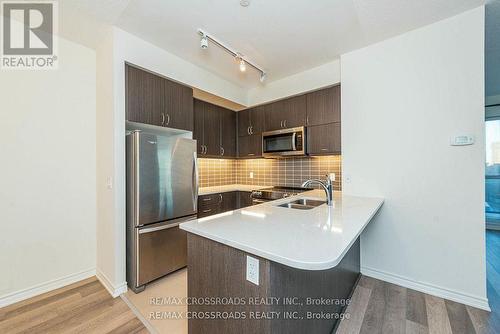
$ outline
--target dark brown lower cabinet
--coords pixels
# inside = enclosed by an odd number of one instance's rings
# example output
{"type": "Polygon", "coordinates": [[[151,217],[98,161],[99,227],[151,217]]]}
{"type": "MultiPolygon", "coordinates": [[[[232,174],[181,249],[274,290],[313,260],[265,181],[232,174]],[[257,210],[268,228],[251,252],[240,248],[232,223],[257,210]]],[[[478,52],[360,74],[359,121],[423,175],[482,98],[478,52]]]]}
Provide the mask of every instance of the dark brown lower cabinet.
{"type": "Polygon", "coordinates": [[[358,237],[337,266],[326,270],[305,270],[289,267],[196,235],[188,233],[188,297],[193,300],[209,297],[225,300],[243,301],[239,303],[189,303],[188,308],[189,314],[216,314],[231,314],[235,317],[191,317],[188,321],[188,334],[302,334],[306,333],[323,334],[334,333],[347,302],[355,288],[360,274],[360,243],[358,237]],[[259,286],[246,280],[247,255],[259,260],[259,286]]]}
{"type": "Polygon", "coordinates": [[[253,205],[251,196],[251,192],[247,192],[239,191],[238,194],[238,209],[244,208],[253,205]]]}
{"type": "Polygon", "coordinates": [[[256,134],[254,135],[246,136],[238,138],[238,156],[241,158],[253,158],[262,157],[262,134],[256,134]]]}
{"type": "Polygon", "coordinates": [[[237,202],[238,198],[237,197],[238,195],[236,191],[232,191],[234,192],[227,192],[220,194],[222,195],[222,199],[220,212],[224,212],[233,210],[237,209],[237,202]]]}
{"type": "Polygon", "coordinates": [[[330,123],[330,124],[311,126],[307,127],[307,153],[310,155],[316,155],[341,154],[341,123],[330,123]]]}
{"type": "Polygon", "coordinates": [[[228,192],[212,194],[208,195],[202,195],[198,197],[198,218],[201,218],[220,213],[228,211],[235,210],[246,207],[252,205],[251,192],[231,191],[233,192],[228,192]]]}
{"type": "Polygon", "coordinates": [[[198,197],[198,218],[200,218],[208,216],[219,213],[221,209],[222,200],[223,200],[222,194],[218,193],[216,194],[204,195],[198,197]]]}

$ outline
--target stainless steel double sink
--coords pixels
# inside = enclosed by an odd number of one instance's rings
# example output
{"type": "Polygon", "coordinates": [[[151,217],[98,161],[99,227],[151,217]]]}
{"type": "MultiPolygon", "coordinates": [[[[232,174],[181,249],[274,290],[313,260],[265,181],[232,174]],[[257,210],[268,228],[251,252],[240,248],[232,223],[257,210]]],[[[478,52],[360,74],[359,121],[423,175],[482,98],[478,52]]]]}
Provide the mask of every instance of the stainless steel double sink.
{"type": "Polygon", "coordinates": [[[309,210],[326,203],[326,201],[309,199],[298,199],[296,200],[278,205],[276,206],[287,208],[303,210],[309,210]]]}

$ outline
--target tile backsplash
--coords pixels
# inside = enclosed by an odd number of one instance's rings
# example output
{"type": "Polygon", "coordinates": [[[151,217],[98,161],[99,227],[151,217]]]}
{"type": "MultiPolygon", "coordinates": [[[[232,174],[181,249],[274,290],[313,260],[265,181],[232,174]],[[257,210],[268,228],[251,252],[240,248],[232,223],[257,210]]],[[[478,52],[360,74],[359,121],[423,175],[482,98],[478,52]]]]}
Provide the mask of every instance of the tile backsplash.
{"type": "Polygon", "coordinates": [[[335,190],[341,190],[341,156],[325,156],[321,157],[302,157],[282,159],[256,159],[244,160],[222,159],[208,159],[202,158],[198,159],[200,187],[227,185],[230,184],[242,184],[270,186],[300,186],[304,181],[314,178],[324,179],[326,174],[332,172],[336,173],[336,180],[334,184],[335,190]]]}

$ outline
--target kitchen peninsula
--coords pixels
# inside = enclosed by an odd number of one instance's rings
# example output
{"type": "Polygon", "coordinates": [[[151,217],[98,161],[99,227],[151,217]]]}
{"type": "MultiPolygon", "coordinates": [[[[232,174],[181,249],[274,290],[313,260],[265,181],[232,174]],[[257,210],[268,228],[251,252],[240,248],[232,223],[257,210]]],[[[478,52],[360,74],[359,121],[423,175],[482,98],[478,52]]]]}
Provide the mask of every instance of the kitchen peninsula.
{"type": "Polygon", "coordinates": [[[287,207],[287,203],[301,199],[318,200],[324,201],[325,196],[322,190],[311,190],[292,197],[224,213],[181,224],[180,228],[188,232],[188,296],[194,299],[212,297],[222,297],[213,303],[190,303],[189,333],[328,333],[335,328],[344,304],[356,285],[360,270],[360,234],[383,204],[383,199],[344,196],[339,192],[335,193],[333,206],[322,205],[304,210],[287,207]],[[264,301],[255,304],[255,300],[264,301]]]}

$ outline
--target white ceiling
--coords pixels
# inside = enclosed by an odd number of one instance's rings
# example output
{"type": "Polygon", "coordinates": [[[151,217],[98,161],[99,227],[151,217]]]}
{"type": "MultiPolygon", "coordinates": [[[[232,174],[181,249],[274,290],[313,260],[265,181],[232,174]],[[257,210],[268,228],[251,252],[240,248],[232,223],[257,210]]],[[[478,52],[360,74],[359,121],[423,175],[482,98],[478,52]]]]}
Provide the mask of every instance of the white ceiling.
{"type": "Polygon", "coordinates": [[[487,1],[486,10],[486,36],[485,41],[486,55],[485,59],[486,63],[486,96],[491,96],[500,95],[500,0],[487,1]]]}
{"type": "Polygon", "coordinates": [[[195,64],[213,72],[242,87],[249,88],[259,85],[258,74],[250,68],[242,75],[230,56],[213,46],[206,50],[201,50],[199,46],[200,39],[196,31],[201,28],[240,52],[268,71],[268,82],[288,76],[331,61],[341,54],[457,14],[483,4],[485,0],[316,0],[312,1],[298,0],[252,0],[249,7],[241,7],[238,0],[64,0],[64,6],[76,12],[85,14],[107,23],[113,24],[195,64]]]}

